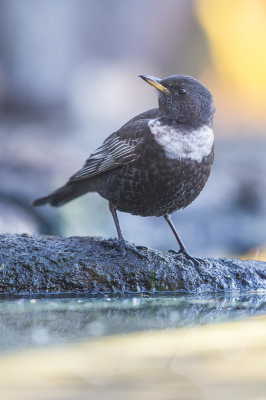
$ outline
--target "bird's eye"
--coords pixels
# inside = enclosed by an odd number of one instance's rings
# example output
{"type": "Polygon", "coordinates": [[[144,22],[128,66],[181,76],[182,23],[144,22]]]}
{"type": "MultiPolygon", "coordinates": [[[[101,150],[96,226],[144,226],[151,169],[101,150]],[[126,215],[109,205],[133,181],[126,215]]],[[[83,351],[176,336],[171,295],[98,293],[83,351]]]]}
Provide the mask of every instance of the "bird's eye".
{"type": "Polygon", "coordinates": [[[187,91],[185,90],[187,89],[181,88],[178,89],[178,94],[181,95],[185,95],[187,91]]]}

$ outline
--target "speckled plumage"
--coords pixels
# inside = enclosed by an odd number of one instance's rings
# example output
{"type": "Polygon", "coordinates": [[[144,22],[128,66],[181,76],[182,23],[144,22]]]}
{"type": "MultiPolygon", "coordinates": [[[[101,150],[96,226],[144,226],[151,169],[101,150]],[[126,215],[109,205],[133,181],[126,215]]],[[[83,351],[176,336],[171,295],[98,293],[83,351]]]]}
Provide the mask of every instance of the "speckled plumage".
{"type": "Polygon", "coordinates": [[[145,139],[136,148],[137,157],[134,161],[123,166],[103,173],[92,183],[93,188],[103,197],[115,204],[118,210],[141,216],[161,216],[166,214],[170,214],[179,209],[184,208],[190,204],[199,194],[203,188],[209,176],[214,154],[212,149],[209,155],[203,158],[201,162],[185,158],[172,159],[167,157],[163,148],[156,142],[147,125],[147,120],[140,120],[137,125],[141,129],[142,133],[146,132],[145,139]]]}

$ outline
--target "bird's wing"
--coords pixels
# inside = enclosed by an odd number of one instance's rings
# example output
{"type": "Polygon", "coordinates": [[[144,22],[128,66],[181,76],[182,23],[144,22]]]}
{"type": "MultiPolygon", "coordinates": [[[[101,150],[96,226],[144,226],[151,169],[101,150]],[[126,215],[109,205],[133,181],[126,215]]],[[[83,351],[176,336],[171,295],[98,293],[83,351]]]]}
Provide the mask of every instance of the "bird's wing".
{"type": "Polygon", "coordinates": [[[142,143],[149,131],[148,126],[148,120],[156,115],[155,110],[150,110],[145,113],[139,115],[131,120],[118,131],[109,136],[99,148],[91,154],[89,158],[86,161],[82,169],[81,169],[68,180],[71,182],[86,179],[115,168],[133,161],[137,158],[136,149],[137,146],[142,143]]]}
{"type": "Polygon", "coordinates": [[[70,181],[75,181],[88,178],[99,174],[103,172],[117,167],[123,164],[131,162],[136,158],[135,151],[134,153],[135,146],[130,144],[116,136],[114,136],[107,141],[95,151],[94,151],[86,161],[82,169],[81,169],[75,174],[70,178],[70,181]]]}

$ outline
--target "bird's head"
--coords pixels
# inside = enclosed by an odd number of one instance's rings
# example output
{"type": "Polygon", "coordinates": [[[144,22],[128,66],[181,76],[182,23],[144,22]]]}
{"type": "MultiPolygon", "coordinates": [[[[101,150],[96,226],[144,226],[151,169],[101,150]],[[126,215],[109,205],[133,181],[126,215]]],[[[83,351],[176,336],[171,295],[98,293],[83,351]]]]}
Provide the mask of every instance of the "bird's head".
{"type": "Polygon", "coordinates": [[[211,93],[204,85],[194,78],[184,75],[174,75],[161,79],[156,78],[148,75],[140,75],[141,78],[156,88],[158,92],[159,108],[159,114],[169,119],[185,125],[194,128],[204,125],[212,126],[213,117],[215,110],[211,93]]]}

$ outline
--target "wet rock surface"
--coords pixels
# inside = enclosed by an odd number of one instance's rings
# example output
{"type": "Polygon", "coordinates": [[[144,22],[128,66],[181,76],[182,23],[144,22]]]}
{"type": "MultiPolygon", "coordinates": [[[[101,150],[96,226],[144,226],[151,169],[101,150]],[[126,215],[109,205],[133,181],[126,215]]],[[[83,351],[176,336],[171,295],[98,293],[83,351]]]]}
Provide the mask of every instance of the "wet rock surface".
{"type": "Polygon", "coordinates": [[[114,239],[105,240],[93,237],[72,237],[66,238],[50,236],[8,235],[3,233],[0,237],[0,293],[16,293],[20,294],[35,293],[87,293],[92,294],[116,292],[124,293],[137,292],[173,291],[183,292],[232,291],[266,289],[266,263],[252,260],[244,261],[237,259],[228,259],[224,258],[214,259],[208,258],[197,267],[191,261],[184,259],[179,259],[172,253],[142,248],[138,249],[150,259],[148,260],[140,257],[131,250],[127,250],[126,255],[122,255],[116,248],[114,239]]]}

